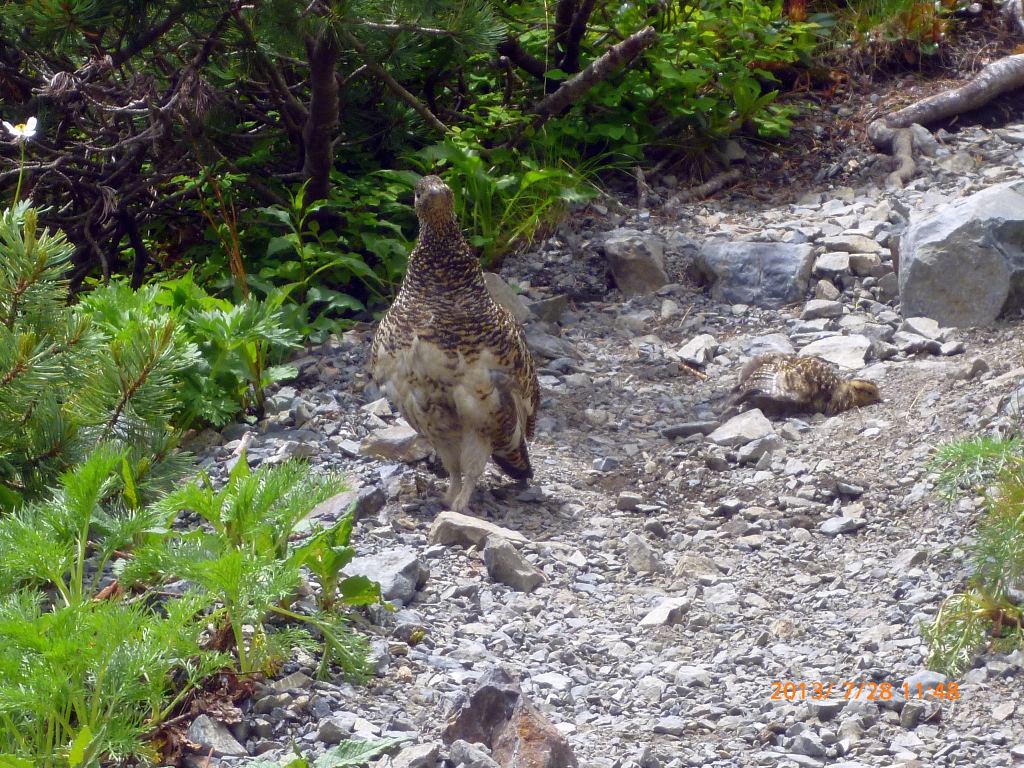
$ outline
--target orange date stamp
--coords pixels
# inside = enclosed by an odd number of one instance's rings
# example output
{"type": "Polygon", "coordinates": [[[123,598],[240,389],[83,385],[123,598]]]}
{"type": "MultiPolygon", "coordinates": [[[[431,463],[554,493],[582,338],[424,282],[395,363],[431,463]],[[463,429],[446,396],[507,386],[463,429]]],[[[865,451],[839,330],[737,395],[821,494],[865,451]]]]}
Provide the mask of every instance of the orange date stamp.
{"type": "Polygon", "coordinates": [[[960,697],[958,684],[952,683],[927,687],[920,684],[913,686],[906,684],[897,687],[889,683],[862,682],[858,684],[854,682],[832,683],[826,684],[821,682],[797,683],[790,681],[772,681],[771,700],[827,700],[834,689],[846,699],[889,700],[897,693],[902,692],[905,699],[935,699],[954,700],[960,697]]]}

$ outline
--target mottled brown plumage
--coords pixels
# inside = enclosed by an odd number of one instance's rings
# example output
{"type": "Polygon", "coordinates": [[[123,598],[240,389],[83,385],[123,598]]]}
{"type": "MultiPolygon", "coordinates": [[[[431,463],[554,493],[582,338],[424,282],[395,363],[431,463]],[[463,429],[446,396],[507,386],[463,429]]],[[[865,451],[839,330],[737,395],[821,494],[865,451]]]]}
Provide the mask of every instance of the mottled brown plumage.
{"type": "Polygon", "coordinates": [[[430,441],[452,479],[446,501],[453,510],[464,511],[490,456],[503,471],[517,480],[532,477],[526,441],[532,437],[540,401],[539,383],[522,328],[508,311],[494,302],[487,290],[479,263],[458,227],[452,190],[437,176],[426,176],[417,183],[415,205],[421,229],[400,292],[378,328],[372,348],[371,366],[374,379],[414,429],[430,441]]]}
{"type": "Polygon", "coordinates": [[[833,415],[852,408],[866,406],[880,401],[879,391],[874,383],[866,380],[841,378],[831,364],[819,358],[784,354],[771,354],[751,359],[741,370],[735,403],[747,402],[761,409],[767,414],[777,415],[799,412],[816,412],[833,415]]]}

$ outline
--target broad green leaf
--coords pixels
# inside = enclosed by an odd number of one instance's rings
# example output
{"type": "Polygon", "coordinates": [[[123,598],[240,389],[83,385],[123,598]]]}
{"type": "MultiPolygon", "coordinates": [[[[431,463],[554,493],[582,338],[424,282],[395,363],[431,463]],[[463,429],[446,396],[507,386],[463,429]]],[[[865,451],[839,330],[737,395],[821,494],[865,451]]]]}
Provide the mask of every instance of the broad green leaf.
{"type": "Polygon", "coordinates": [[[345,768],[364,765],[383,754],[390,749],[410,739],[412,737],[383,738],[375,741],[358,741],[348,740],[330,749],[314,762],[314,768],[345,768]]]}

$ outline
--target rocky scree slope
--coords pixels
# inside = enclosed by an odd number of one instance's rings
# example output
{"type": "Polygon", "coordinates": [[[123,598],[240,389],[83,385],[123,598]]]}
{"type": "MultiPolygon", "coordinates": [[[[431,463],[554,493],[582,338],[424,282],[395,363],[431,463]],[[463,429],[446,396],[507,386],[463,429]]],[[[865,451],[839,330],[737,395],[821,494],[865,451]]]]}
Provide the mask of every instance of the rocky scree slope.
{"type": "MultiPolygon", "coordinates": [[[[519,674],[523,691],[567,738],[581,765],[597,767],[1008,765],[1024,760],[1020,685],[1024,654],[988,655],[961,680],[957,700],[903,700],[901,686],[942,682],[924,668],[927,651],[918,629],[966,579],[965,552],[981,499],[964,498],[950,505],[936,496],[927,467],[932,448],[941,441],[1017,427],[1022,363],[1018,315],[972,331],[901,316],[889,238],[902,233],[911,214],[941,211],[955,199],[1019,174],[1024,157],[1024,126],[1000,132],[970,131],[945,138],[926,176],[900,192],[843,188],[805,195],[796,205],[705,202],[676,222],[591,208],[579,232],[564,231],[502,269],[533,309],[526,323],[540,363],[544,400],[531,453],[537,477],[525,490],[489,472],[472,504],[473,514],[518,533],[517,549],[530,566],[492,578],[479,547],[432,544],[428,537],[445,483],[428,463],[378,457],[425,458],[429,451],[409,438],[364,371],[372,329],[354,330],[296,360],[301,377],[269,399],[271,414],[255,434],[240,426],[199,435],[194,445],[207,472],[223,481],[244,443],[253,464],[296,456],[351,474],[363,514],[352,540],[400,612],[371,611],[377,679],[368,689],[308,680],[313,661],[300,655],[285,667],[286,677],[249,704],[246,722],[230,726],[240,752],[272,759],[287,754],[291,740],[314,756],[341,739],[406,734],[414,745],[383,761],[401,768],[473,761],[441,744],[440,729],[488,667],[503,662],[519,674]],[[857,412],[769,422],[751,411],[723,424],[722,409],[743,362],[755,353],[784,349],[813,350],[878,383],[885,402],[857,412]],[[811,250],[801,302],[768,308],[712,300],[692,279],[709,242],[731,243],[735,251],[778,244],[811,250]],[[651,294],[627,300],[608,283],[604,246],[615,227],[656,255],[669,282],[651,294]],[[837,684],[828,702],[774,697],[779,683],[813,684],[837,684]],[[889,682],[898,693],[888,702],[846,693],[842,683],[889,682]]],[[[345,507],[320,510],[328,521],[345,507]]]]}

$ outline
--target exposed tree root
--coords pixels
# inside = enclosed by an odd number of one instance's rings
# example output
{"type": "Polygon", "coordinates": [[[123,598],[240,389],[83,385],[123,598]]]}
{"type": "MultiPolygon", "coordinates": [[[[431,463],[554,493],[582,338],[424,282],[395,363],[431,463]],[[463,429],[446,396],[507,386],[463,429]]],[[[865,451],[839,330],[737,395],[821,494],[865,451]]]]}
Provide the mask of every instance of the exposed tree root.
{"type": "Polygon", "coordinates": [[[887,186],[900,187],[914,175],[916,168],[912,153],[913,145],[913,135],[910,129],[914,124],[925,125],[979,108],[1001,94],[1024,87],[1024,54],[1005,57],[988,65],[963,86],[928,98],[871,123],[867,130],[868,136],[878,149],[892,153],[898,161],[899,167],[887,177],[887,186]]]}

